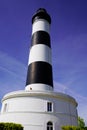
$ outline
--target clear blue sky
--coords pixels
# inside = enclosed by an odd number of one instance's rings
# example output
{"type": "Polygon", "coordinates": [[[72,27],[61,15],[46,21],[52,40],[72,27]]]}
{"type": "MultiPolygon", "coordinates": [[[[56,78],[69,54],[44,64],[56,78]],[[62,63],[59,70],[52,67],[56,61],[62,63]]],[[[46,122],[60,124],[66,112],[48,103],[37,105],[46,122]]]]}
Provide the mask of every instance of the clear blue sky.
{"type": "Polygon", "coordinates": [[[53,71],[53,75],[54,85],[55,91],[62,92],[68,94],[72,96],[77,100],[78,104],[78,115],[85,119],[86,125],[87,123],[87,1],[85,0],[0,0],[0,99],[7,93],[13,91],[23,89],[25,88],[26,77],[27,71],[28,57],[29,49],[31,41],[31,28],[32,30],[31,20],[32,16],[38,8],[42,7],[46,9],[51,16],[52,20],[51,29],[51,37],[52,53],[53,71]]]}

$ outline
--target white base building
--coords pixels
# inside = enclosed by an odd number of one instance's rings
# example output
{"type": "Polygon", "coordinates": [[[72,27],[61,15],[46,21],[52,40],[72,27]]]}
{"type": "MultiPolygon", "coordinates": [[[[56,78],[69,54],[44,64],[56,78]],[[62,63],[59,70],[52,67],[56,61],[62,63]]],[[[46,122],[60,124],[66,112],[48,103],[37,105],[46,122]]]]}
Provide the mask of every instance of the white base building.
{"type": "Polygon", "coordinates": [[[61,126],[68,125],[77,125],[77,108],[76,110],[77,104],[75,100],[75,99],[68,95],[62,93],[58,93],[50,91],[34,91],[30,90],[32,91],[17,91],[9,93],[4,96],[2,100],[2,106],[0,118],[0,122],[11,122],[23,124],[24,130],[61,130],[61,126]]]}

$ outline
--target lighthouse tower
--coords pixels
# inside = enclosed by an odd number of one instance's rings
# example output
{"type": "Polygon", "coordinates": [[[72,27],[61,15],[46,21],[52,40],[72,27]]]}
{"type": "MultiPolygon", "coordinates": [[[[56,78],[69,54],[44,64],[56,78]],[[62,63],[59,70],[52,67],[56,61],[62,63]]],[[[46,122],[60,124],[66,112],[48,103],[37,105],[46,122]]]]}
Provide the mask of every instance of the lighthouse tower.
{"type": "Polygon", "coordinates": [[[76,100],[72,97],[63,93],[55,92],[54,93],[53,86],[52,68],[51,57],[51,50],[50,35],[50,31],[51,19],[49,15],[44,8],[40,8],[34,15],[32,18],[32,35],[30,52],[29,57],[28,67],[26,85],[25,90],[17,91],[9,93],[4,96],[2,100],[2,105],[0,117],[0,122],[8,122],[19,123],[23,125],[24,129],[25,130],[61,130],[61,126],[68,125],[77,125],[77,104],[76,100]]]}
{"type": "Polygon", "coordinates": [[[32,39],[30,53],[28,66],[28,70],[26,86],[26,90],[31,90],[29,89],[40,91],[53,90],[53,86],[52,71],[51,54],[50,36],[49,31],[50,33],[50,29],[51,19],[49,15],[48,15],[45,9],[39,9],[33,17],[32,20],[32,39]]]}

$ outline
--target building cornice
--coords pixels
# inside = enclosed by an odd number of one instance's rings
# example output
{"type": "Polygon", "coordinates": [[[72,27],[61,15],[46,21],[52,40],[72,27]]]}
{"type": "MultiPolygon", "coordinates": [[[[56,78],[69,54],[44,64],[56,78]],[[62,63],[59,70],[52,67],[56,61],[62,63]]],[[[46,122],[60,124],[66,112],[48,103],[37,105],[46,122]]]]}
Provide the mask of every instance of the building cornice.
{"type": "Polygon", "coordinates": [[[31,91],[33,90],[29,91],[21,90],[19,91],[17,91],[11,92],[7,94],[3,97],[2,102],[8,99],[12,98],[25,97],[37,97],[35,96],[40,97],[45,97],[56,98],[66,101],[71,102],[75,105],[77,106],[78,105],[75,99],[72,97],[66,94],[58,92],[50,91],[31,91]]]}

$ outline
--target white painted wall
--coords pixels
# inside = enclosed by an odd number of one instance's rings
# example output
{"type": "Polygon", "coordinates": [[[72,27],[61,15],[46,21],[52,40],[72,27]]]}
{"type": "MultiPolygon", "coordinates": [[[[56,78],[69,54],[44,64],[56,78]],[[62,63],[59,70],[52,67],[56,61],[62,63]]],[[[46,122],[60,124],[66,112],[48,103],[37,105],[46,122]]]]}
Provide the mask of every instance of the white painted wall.
{"type": "Polygon", "coordinates": [[[26,92],[27,91],[31,91],[29,90],[34,91],[53,91],[53,87],[49,85],[45,84],[37,83],[33,83],[35,84],[30,84],[25,87],[26,92]]]}
{"type": "Polygon", "coordinates": [[[4,96],[2,104],[2,108],[0,118],[0,122],[13,122],[22,124],[24,126],[24,130],[30,130],[28,129],[35,130],[46,130],[46,125],[48,121],[54,122],[53,123],[54,130],[61,130],[61,125],[77,125],[77,108],[76,110],[77,105],[76,101],[71,97],[61,93],[57,93],[49,91],[48,92],[44,92],[28,91],[18,91],[16,92],[10,93],[5,96],[4,96]],[[52,102],[53,104],[53,112],[47,112],[47,102],[52,102]],[[2,111],[4,110],[4,105],[7,103],[8,108],[6,112],[2,111]]]}
{"type": "Polygon", "coordinates": [[[50,25],[47,20],[43,19],[38,19],[40,20],[35,21],[32,26],[32,34],[36,32],[37,31],[42,31],[40,30],[45,31],[48,33],[50,32],[50,25]]]}
{"type": "Polygon", "coordinates": [[[27,64],[31,64],[32,62],[41,61],[48,62],[46,63],[52,64],[51,61],[52,63],[51,59],[52,55],[51,57],[51,48],[50,48],[47,46],[42,44],[38,44],[33,46],[32,46],[30,50],[29,59],[29,63],[27,64]]]}

